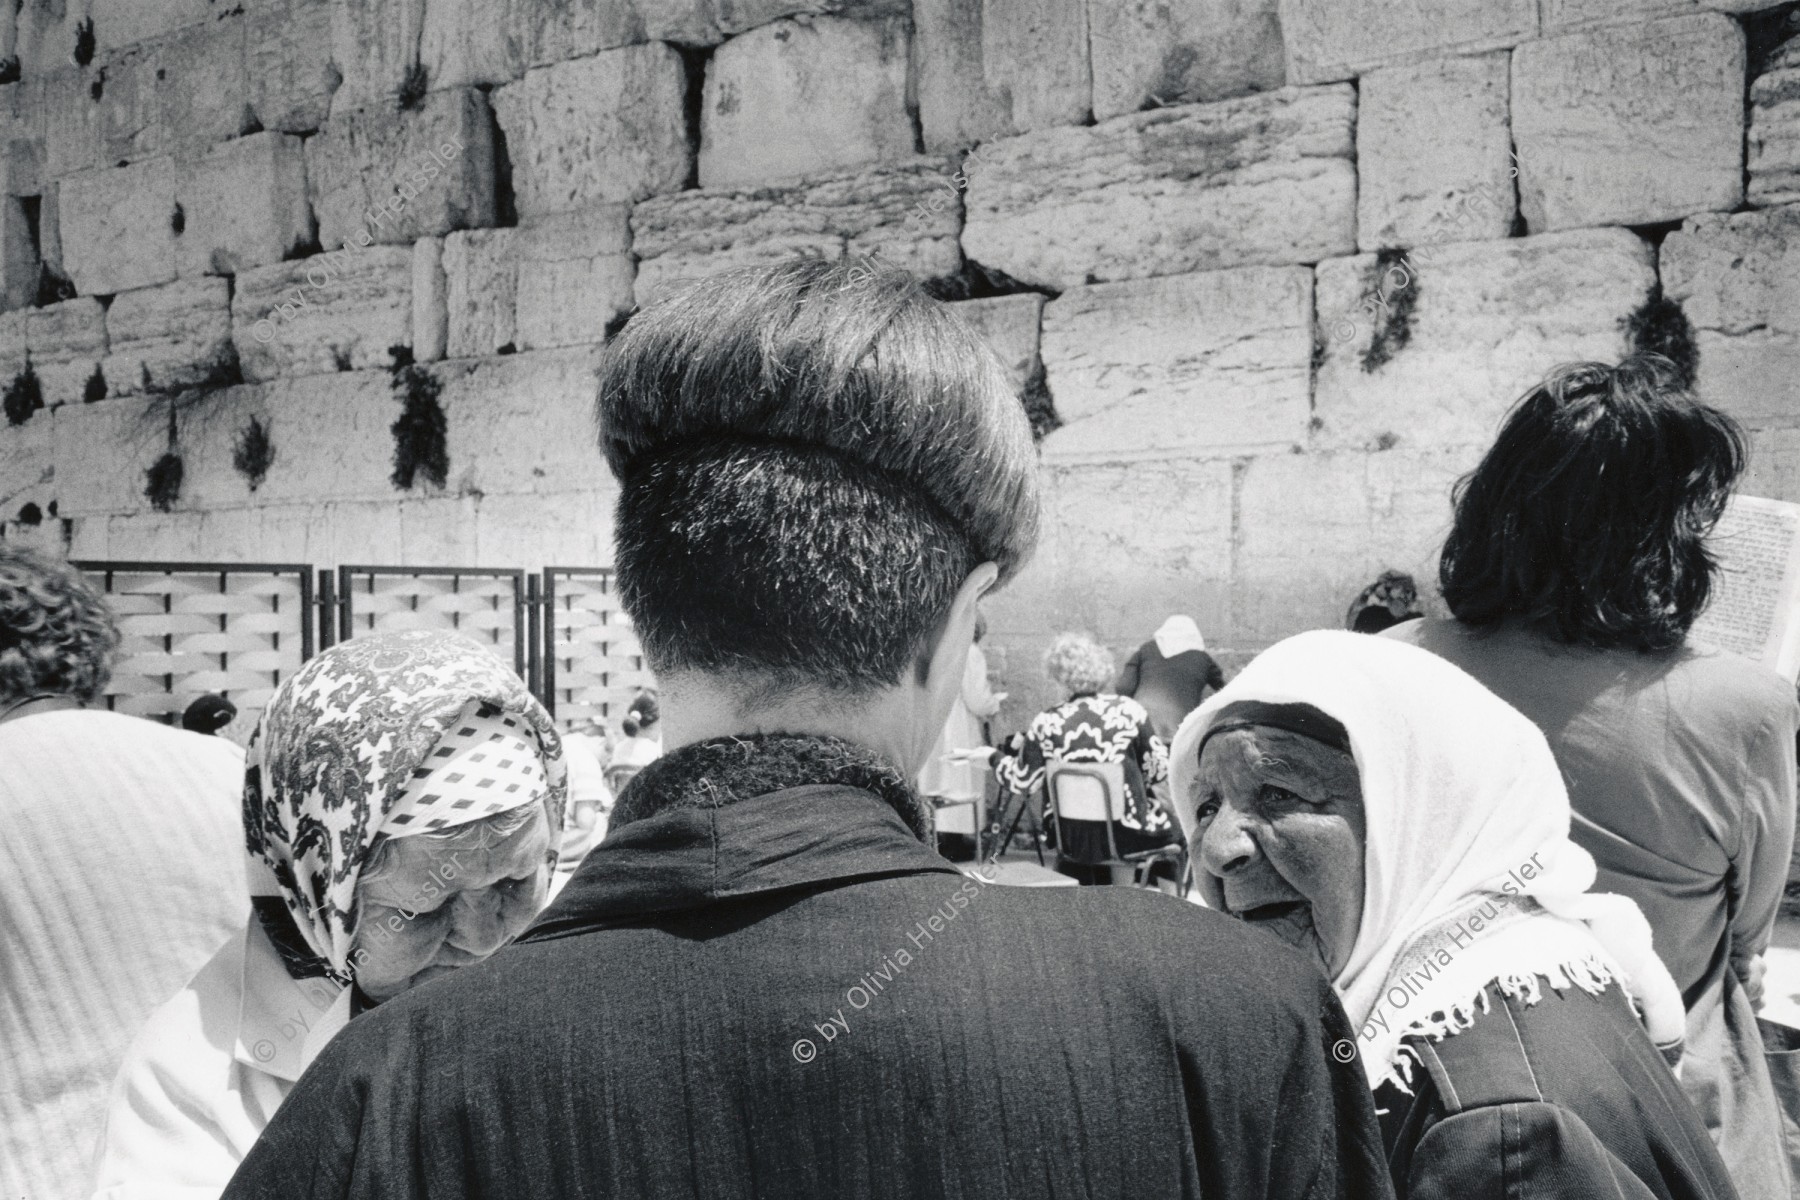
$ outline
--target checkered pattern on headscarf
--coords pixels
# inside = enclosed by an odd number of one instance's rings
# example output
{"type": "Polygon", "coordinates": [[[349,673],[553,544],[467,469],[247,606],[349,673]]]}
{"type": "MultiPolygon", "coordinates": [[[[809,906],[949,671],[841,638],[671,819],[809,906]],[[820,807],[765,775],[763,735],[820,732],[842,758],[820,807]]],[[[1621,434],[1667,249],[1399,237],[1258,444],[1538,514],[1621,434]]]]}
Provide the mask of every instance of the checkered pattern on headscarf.
{"type": "Polygon", "coordinates": [[[473,706],[445,732],[438,744],[412,774],[411,780],[380,830],[391,838],[458,827],[542,800],[549,786],[541,755],[528,740],[520,719],[484,702],[473,706]]]}

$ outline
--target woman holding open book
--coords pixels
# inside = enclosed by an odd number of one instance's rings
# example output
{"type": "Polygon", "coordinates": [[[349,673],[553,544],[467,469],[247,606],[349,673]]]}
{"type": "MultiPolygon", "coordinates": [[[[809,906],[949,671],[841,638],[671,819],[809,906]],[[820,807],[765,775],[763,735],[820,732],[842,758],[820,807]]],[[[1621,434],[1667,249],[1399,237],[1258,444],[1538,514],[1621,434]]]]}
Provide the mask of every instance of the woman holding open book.
{"type": "Polygon", "coordinates": [[[1680,1075],[1745,1197],[1790,1194],[1780,1120],[1754,1016],[1761,999],[1762,964],[1785,883],[1794,836],[1795,740],[1800,714],[1793,687],[1771,669],[1689,639],[1689,629],[1706,605],[1716,565],[1704,544],[1745,464],[1744,438],[1730,417],[1695,400],[1673,362],[1646,354],[1611,367],[1589,362],[1559,368],[1519,401],[1481,465],[1457,486],[1454,523],[1440,561],[1440,585],[1453,618],[1409,622],[1386,633],[1449,658],[1533,720],[1547,737],[1567,782],[1574,813],[1573,837],[1599,864],[1598,890],[1622,893],[1637,901],[1653,927],[1656,949],[1682,989],[1689,1030],[1680,1075]]]}

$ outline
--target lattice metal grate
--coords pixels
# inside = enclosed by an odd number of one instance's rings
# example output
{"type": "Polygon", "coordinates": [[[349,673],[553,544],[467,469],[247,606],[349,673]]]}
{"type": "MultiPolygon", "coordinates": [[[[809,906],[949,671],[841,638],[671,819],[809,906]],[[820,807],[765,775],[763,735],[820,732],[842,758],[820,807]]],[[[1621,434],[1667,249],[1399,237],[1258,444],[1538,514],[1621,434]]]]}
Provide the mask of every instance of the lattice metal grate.
{"type": "Polygon", "coordinates": [[[335,640],[343,640],[369,632],[417,629],[455,630],[492,649],[528,682],[535,684],[528,669],[525,572],[513,569],[342,566],[338,571],[337,596],[340,618],[335,640]]]}
{"type": "Polygon", "coordinates": [[[543,599],[548,613],[545,632],[548,651],[544,661],[543,696],[563,729],[576,729],[592,719],[615,725],[639,689],[654,685],[639,642],[613,588],[613,571],[603,568],[549,568],[544,571],[543,599]]]}
{"type": "Polygon", "coordinates": [[[177,724],[187,705],[204,692],[222,693],[236,705],[240,715],[231,728],[249,730],[279,683],[298,669],[314,650],[311,568],[301,565],[110,562],[74,562],[103,588],[117,616],[123,637],[105,700],[112,710],[177,724]]]}

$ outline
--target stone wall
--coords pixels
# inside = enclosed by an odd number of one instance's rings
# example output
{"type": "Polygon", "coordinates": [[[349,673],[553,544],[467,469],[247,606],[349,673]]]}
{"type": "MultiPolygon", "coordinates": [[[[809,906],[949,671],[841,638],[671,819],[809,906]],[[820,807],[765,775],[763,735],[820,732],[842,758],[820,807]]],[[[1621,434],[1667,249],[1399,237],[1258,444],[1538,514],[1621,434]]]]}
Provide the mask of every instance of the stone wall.
{"type": "Polygon", "coordinates": [[[1086,627],[1123,651],[1174,610],[1191,613],[1230,662],[1298,628],[1337,623],[1357,588],[1388,566],[1431,580],[1452,482],[1477,458],[1511,400],[1551,365],[1649,344],[1695,356],[1700,392],[1754,430],[1751,491],[1800,500],[1800,19],[1793,6],[1733,0],[715,0],[27,0],[0,9],[0,237],[0,532],[88,557],[526,566],[609,562],[612,490],[589,427],[596,352],[626,313],[684,278],[790,254],[876,254],[927,279],[983,330],[1040,422],[1048,510],[1038,558],[992,606],[992,650],[1021,713],[1045,699],[1035,657],[1057,629],[1086,627]],[[442,422],[443,480],[415,446],[411,487],[396,486],[394,421],[404,409],[442,422]]]}

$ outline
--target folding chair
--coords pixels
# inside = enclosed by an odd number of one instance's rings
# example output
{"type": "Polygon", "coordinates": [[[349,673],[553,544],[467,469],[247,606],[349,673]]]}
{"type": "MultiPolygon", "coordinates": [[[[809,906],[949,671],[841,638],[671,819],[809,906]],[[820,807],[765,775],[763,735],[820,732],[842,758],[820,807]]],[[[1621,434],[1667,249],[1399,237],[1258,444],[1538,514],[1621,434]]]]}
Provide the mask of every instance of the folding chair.
{"type": "Polygon", "coordinates": [[[1045,782],[1057,831],[1059,856],[1083,866],[1132,867],[1134,886],[1150,886],[1148,882],[1152,866],[1160,861],[1179,865],[1184,849],[1177,843],[1121,855],[1117,845],[1116,824],[1125,814],[1128,795],[1123,762],[1091,763],[1054,759],[1046,767],[1045,782]],[[1064,828],[1064,821],[1082,821],[1100,825],[1105,829],[1107,857],[1099,860],[1069,854],[1070,842],[1064,828]]]}

